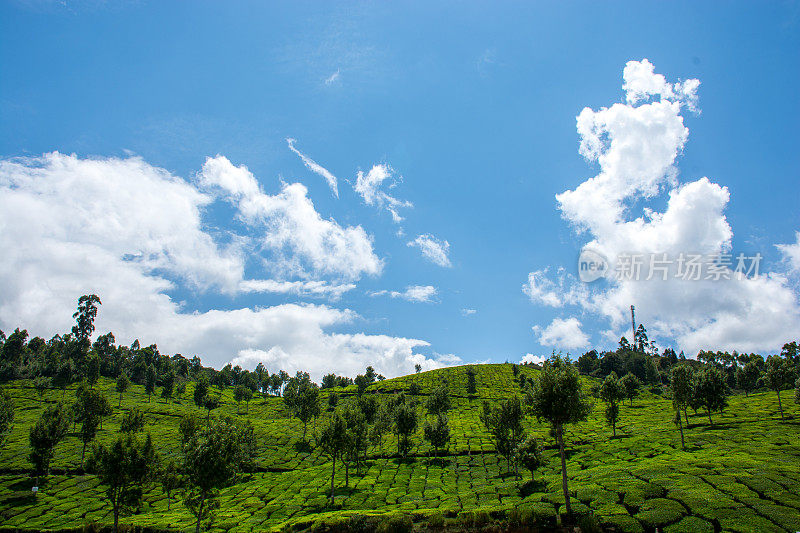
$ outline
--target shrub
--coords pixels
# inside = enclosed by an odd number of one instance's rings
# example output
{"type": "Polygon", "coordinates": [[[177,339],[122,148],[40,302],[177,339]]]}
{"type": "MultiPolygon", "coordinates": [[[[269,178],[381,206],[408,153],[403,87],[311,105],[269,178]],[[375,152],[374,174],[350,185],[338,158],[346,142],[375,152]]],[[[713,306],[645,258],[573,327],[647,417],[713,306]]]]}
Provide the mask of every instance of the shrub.
{"type": "Polygon", "coordinates": [[[441,512],[435,512],[428,516],[427,521],[428,527],[433,528],[443,528],[445,525],[445,518],[441,512]]]}
{"type": "Polygon", "coordinates": [[[410,516],[397,514],[392,514],[382,520],[377,527],[377,533],[410,533],[413,529],[413,524],[410,516]]]}

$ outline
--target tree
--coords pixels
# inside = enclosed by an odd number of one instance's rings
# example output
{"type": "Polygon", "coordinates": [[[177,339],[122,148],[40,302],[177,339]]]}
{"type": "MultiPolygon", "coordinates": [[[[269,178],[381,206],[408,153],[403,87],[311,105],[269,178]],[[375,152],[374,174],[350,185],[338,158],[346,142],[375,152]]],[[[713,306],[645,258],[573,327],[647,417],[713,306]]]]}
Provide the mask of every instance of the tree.
{"type": "Polygon", "coordinates": [[[533,482],[535,471],[542,465],[541,448],[538,441],[535,436],[531,435],[517,446],[514,453],[515,457],[515,462],[530,471],[531,475],[531,479],[533,482]]]}
{"type": "Polygon", "coordinates": [[[639,389],[641,386],[641,382],[632,372],[628,372],[624,377],[620,378],[620,384],[622,387],[625,398],[629,399],[631,406],[633,401],[633,400],[638,394],[639,389]]]}
{"type": "Polygon", "coordinates": [[[249,412],[249,401],[251,401],[253,394],[252,390],[242,385],[237,385],[234,391],[234,398],[237,403],[237,415],[239,412],[239,405],[241,401],[245,401],[247,408],[247,412],[249,412]]]}
{"type": "Polygon", "coordinates": [[[475,371],[470,367],[466,368],[467,383],[466,388],[467,394],[471,395],[476,393],[476,386],[475,371]]]}
{"type": "Polygon", "coordinates": [[[121,408],[122,397],[124,392],[126,392],[130,385],[130,381],[127,374],[123,373],[119,375],[116,381],[115,389],[119,394],[119,399],[118,408],[121,408]]]}
{"type": "Polygon", "coordinates": [[[626,390],[614,371],[603,380],[600,390],[600,397],[607,405],[605,412],[606,419],[612,426],[613,436],[616,436],[616,424],[618,420],[619,410],[618,402],[624,399],[626,395],[626,390]]]}
{"type": "Polygon", "coordinates": [[[171,494],[181,486],[181,481],[180,472],[178,467],[174,460],[169,460],[163,467],[159,474],[163,492],[167,495],[168,511],[170,510],[171,500],[171,494]]]}
{"type": "Polygon", "coordinates": [[[712,411],[722,410],[727,404],[727,387],[724,374],[721,369],[716,366],[707,365],[696,375],[694,395],[700,406],[705,407],[707,411],[710,425],[714,425],[711,416],[712,411]]]}
{"type": "Polygon", "coordinates": [[[737,387],[744,391],[747,396],[756,388],[761,372],[756,362],[754,361],[748,361],[744,366],[736,369],[735,378],[737,387]]]}
{"type": "Polygon", "coordinates": [[[480,419],[494,440],[497,452],[506,458],[509,472],[513,463],[516,473],[518,469],[514,455],[516,448],[525,438],[524,429],[522,425],[524,414],[519,398],[514,397],[492,406],[488,401],[484,401],[480,419]]]}
{"type": "Polygon", "coordinates": [[[420,373],[422,369],[422,366],[420,364],[416,364],[414,365],[415,371],[415,373],[420,373]]]}
{"type": "Polygon", "coordinates": [[[410,436],[415,432],[418,425],[417,410],[403,399],[395,408],[393,417],[394,427],[394,431],[397,436],[398,448],[398,454],[405,458],[411,446],[410,436]]]}
{"type": "Polygon", "coordinates": [[[770,389],[776,392],[781,419],[784,420],[780,394],[781,390],[790,388],[795,378],[795,374],[793,366],[790,360],[782,358],[778,356],[771,356],[767,358],[766,364],[765,381],[770,389]]]}
{"type": "Polygon", "coordinates": [[[110,415],[112,411],[105,396],[98,391],[87,387],[83,382],[76,392],[76,401],[73,405],[73,409],[75,421],[81,423],[80,437],[83,443],[81,458],[81,464],[83,465],[87,445],[94,439],[103,417],[110,415]]]}
{"type": "Polygon", "coordinates": [[[47,407],[31,429],[29,435],[30,453],[29,457],[37,475],[48,476],[50,464],[54,454],[54,448],[66,435],[69,428],[69,419],[66,407],[61,403],[47,407]]]}
{"type": "Polygon", "coordinates": [[[100,359],[97,353],[91,352],[86,360],[85,369],[85,375],[87,383],[92,387],[96,384],[100,376],[100,359]]]}
{"type": "Polygon", "coordinates": [[[6,435],[10,432],[14,418],[15,413],[14,408],[14,403],[9,393],[4,390],[0,390],[0,448],[1,448],[5,440],[6,435]]]}
{"type": "Polygon", "coordinates": [[[207,421],[210,421],[210,412],[220,407],[221,402],[219,396],[213,396],[207,395],[204,400],[204,407],[207,411],[207,421]]]}
{"type": "Polygon", "coordinates": [[[434,448],[434,456],[438,457],[438,453],[439,449],[445,447],[450,440],[450,430],[447,416],[443,412],[439,412],[436,417],[433,423],[426,422],[423,431],[424,437],[434,448]]]}
{"type": "Polygon", "coordinates": [[[207,376],[205,374],[201,374],[197,380],[194,387],[193,398],[194,402],[197,406],[201,408],[205,408],[205,404],[209,389],[209,384],[207,376]]]}
{"type": "Polygon", "coordinates": [[[120,432],[127,433],[135,433],[143,431],[145,423],[144,413],[136,407],[124,414],[120,424],[120,432]]]}
{"type": "Polygon", "coordinates": [[[187,443],[184,448],[183,470],[187,486],[185,493],[184,503],[196,519],[195,531],[199,533],[202,523],[220,505],[216,499],[219,489],[231,482],[238,473],[252,470],[256,449],[254,430],[251,424],[244,424],[225,417],[215,421],[196,433],[187,443]]]}
{"type": "Polygon", "coordinates": [[[354,381],[357,388],[357,393],[359,396],[363,395],[370,383],[369,379],[364,375],[358,374],[354,381]]]}
{"type": "Polygon", "coordinates": [[[676,420],[679,426],[681,436],[682,448],[685,449],[685,443],[683,427],[681,416],[681,410],[685,410],[693,394],[693,375],[691,369],[684,364],[671,367],[670,379],[673,399],[673,405],[676,410],[676,420]]]}
{"type": "Polygon", "coordinates": [[[322,430],[319,441],[322,452],[332,459],[331,489],[330,496],[331,504],[335,503],[334,488],[334,483],[336,468],[336,462],[337,458],[342,458],[346,452],[348,445],[347,432],[346,423],[340,413],[336,412],[330,418],[322,430]]]}
{"type": "Polygon", "coordinates": [[[182,445],[186,445],[198,432],[202,424],[196,413],[190,413],[184,416],[183,416],[179,424],[179,431],[181,435],[181,439],[182,445]]]}
{"type": "Polygon", "coordinates": [[[172,398],[174,391],[175,385],[176,375],[174,371],[170,369],[163,378],[162,383],[162,390],[161,397],[167,402],[172,398]]]}
{"type": "Polygon", "coordinates": [[[54,384],[62,388],[62,398],[67,386],[73,381],[75,374],[74,362],[70,359],[66,359],[61,364],[55,377],[54,384]]]}
{"type": "Polygon", "coordinates": [[[543,363],[542,370],[530,389],[527,400],[532,414],[540,420],[544,419],[550,423],[553,429],[559,449],[561,461],[562,485],[567,512],[572,513],[569,493],[564,445],[564,425],[575,423],[586,420],[591,410],[591,405],[581,388],[578,373],[568,360],[559,355],[555,354],[543,363]]]}
{"type": "Polygon", "coordinates": [[[156,382],[157,376],[155,368],[153,364],[149,364],[146,369],[145,380],[145,390],[148,396],[148,403],[150,402],[151,396],[155,391],[156,382]]]}
{"type": "Polygon", "coordinates": [[[304,427],[302,442],[306,443],[307,429],[307,424],[313,418],[319,416],[320,412],[320,408],[318,399],[319,395],[319,389],[317,385],[310,380],[310,376],[306,373],[302,372],[298,372],[296,376],[290,379],[286,386],[283,394],[284,402],[291,414],[302,422],[304,427]]]}
{"type": "Polygon", "coordinates": [[[141,503],[143,485],[152,479],[155,472],[158,459],[149,434],[142,442],[131,433],[118,436],[116,440],[107,447],[103,445],[96,445],[89,463],[89,469],[96,473],[101,484],[107,485],[106,493],[112,505],[114,517],[114,532],[119,531],[119,517],[121,513],[136,507],[141,503]]]}
{"type": "Polygon", "coordinates": [[[102,303],[97,295],[92,294],[79,297],[77,311],[73,314],[73,318],[76,319],[76,325],[72,327],[72,331],[80,345],[82,353],[88,350],[90,344],[89,339],[95,328],[94,323],[98,310],[98,306],[102,303]]]}
{"type": "Polygon", "coordinates": [[[447,413],[451,407],[451,403],[447,388],[444,384],[441,384],[435,388],[427,398],[425,405],[429,415],[439,416],[447,413]]]}
{"type": "Polygon", "coordinates": [[[796,403],[800,404],[800,378],[798,378],[795,383],[795,396],[794,398],[796,403]]]}
{"type": "Polygon", "coordinates": [[[358,404],[353,402],[347,404],[342,413],[346,426],[348,448],[345,457],[346,481],[344,486],[349,486],[349,462],[355,465],[357,474],[360,475],[361,456],[365,457],[368,447],[368,428],[365,417],[358,404]]]}

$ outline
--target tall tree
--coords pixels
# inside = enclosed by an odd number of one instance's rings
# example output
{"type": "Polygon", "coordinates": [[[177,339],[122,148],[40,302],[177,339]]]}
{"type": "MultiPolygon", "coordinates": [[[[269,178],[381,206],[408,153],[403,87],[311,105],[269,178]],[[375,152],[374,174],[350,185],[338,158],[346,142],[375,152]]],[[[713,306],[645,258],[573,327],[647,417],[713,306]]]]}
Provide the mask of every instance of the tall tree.
{"type": "Polygon", "coordinates": [[[638,392],[641,386],[641,382],[632,372],[628,372],[624,377],[620,378],[620,385],[622,386],[625,397],[630,400],[630,405],[632,405],[633,400],[638,394],[638,392]]]}
{"type": "Polygon", "coordinates": [[[336,460],[343,457],[347,450],[348,446],[347,430],[345,421],[339,412],[335,412],[330,418],[327,423],[323,428],[320,435],[320,446],[324,454],[332,459],[331,488],[330,496],[331,504],[335,504],[334,484],[336,469],[336,460]]]}
{"type": "Polygon", "coordinates": [[[416,431],[418,424],[418,418],[416,408],[403,398],[395,407],[393,419],[394,425],[394,431],[397,437],[398,450],[398,454],[405,458],[411,446],[410,436],[416,431]]]}
{"type": "Polygon", "coordinates": [[[299,419],[303,424],[303,435],[302,442],[306,442],[308,422],[313,418],[319,416],[321,411],[319,403],[319,389],[317,385],[310,380],[310,376],[304,372],[298,372],[297,375],[289,380],[286,386],[283,394],[284,402],[287,407],[293,416],[299,419]]]}
{"type": "Polygon", "coordinates": [[[605,412],[606,419],[612,426],[613,436],[616,436],[616,425],[619,415],[619,407],[618,402],[622,401],[626,395],[626,389],[614,371],[603,380],[600,390],[600,397],[607,405],[605,412]]]}
{"type": "Polygon", "coordinates": [[[745,392],[746,396],[756,388],[759,379],[761,375],[760,369],[755,361],[748,361],[741,367],[737,368],[735,374],[736,386],[745,392]]]}
{"type": "Polygon", "coordinates": [[[774,355],[769,357],[766,362],[765,382],[770,389],[776,392],[781,419],[784,420],[780,393],[782,390],[790,388],[795,378],[795,373],[794,366],[790,360],[774,355]]]}
{"type": "Polygon", "coordinates": [[[122,397],[124,392],[126,392],[130,384],[130,381],[126,373],[121,373],[117,379],[115,385],[116,392],[119,392],[119,397],[118,408],[121,408],[122,397]]]}
{"type": "Polygon", "coordinates": [[[183,468],[187,485],[184,502],[196,519],[195,531],[199,533],[202,524],[219,505],[216,499],[219,489],[231,482],[238,473],[252,470],[256,451],[256,442],[252,425],[240,423],[226,417],[217,419],[195,434],[185,445],[183,468]]]}
{"type": "Polygon", "coordinates": [[[450,440],[450,430],[448,417],[442,412],[437,413],[433,423],[427,422],[423,429],[423,433],[425,440],[429,441],[434,448],[434,456],[438,457],[439,453],[439,449],[444,448],[450,440]]]}
{"type": "Polygon", "coordinates": [[[515,451],[515,459],[516,463],[521,465],[531,472],[531,479],[533,482],[535,471],[542,465],[541,448],[538,441],[535,436],[531,435],[518,445],[515,451]]]}
{"type": "Polygon", "coordinates": [[[714,411],[721,411],[727,404],[727,386],[724,374],[720,368],[711,364],[707,364],[697,373],[694,386],[694,396],[699,405],[706,408],[710,425],[714,425],[710,414],[714,411]]]}
{"type": "Polygon", "coordinates": [[[29,435],[30,453],[29,457],[36,474],[46,477],[49,473],[49,469],[54,453],[55,446],[66,436],[69,426],[68,410],[61,402],[47,407],[35,424],[31,427],[29,435]]]}
{"type": "Polygon", "coordinates": [[[97,444],[89,461],[89,469],[96,473],[101,484],[107,485],[106,494],[112,505],[114,517],[114,531],[119,532],[119,515],[125,511],[136,507],[141,503],[143,485],[152,479],[155,473],[158,462],[158,458],[149,435],[143,441],[139,440],[131,433],[118,436],[116,440],[108,446],[97,444]]]}
{"type": "Polygon", "coordinates": [[[670,379],[673,401],[673,405],[676,411],[676,421],[679,426],[681,436],[682,448],[685,449],[685,442],[683,426],[681,418],[681,411],[683,410],[685,415],[685,410],[691,398],[693,391],[693,375],[689,367],[684,364],[671,367],[670,379]]]}
{"type": "Polygon", "coordinates": [[[153,364],[149,364],[146,369],[145,378],[145,390],[148,396],[148,403],[150,402],[151,396],[155,391],[157,376],[155,368],[153,364]]]}
{"type": "Polygon", "coordinates": [[[553,429],[558,446],[561,460],[562,485],[567,513],[572,513],[569,491],[564,446],[564,425],[575,423],[586,420],[591,410],[591,404],[581,388],[577,370],[568,360],[559,355],[555,354],[543,363],[541,371],[537,379],[533,380],[533,385],[529,390],[528,401],[532,414],[540,420],[544,419],[550,423],[553,429]]]}
{"type": "Polygon", "coordinates": [[[171,494],[181,486],[181,479],[179,467],[174,460],[169,460],[160,471],[158,476],[161,482],[163,492],[167,495],[168,511],[170,510],[171,502],[171,494]]]}
{"type": "Polygon", "coordinates": [[[525,438],[524,429],[522,425],[524,414],[521,402],[516,396],[507,400],[502,401],[493,406],[488,401],[484,401],[480,415],[481,420],[493,439],[498,453],[506,458],[509,473],[512,466],[517,467],[514,461],[514,452],[518,446],[525,438]]]}
{"type": "Polygon", "coordinates": [[[426,400],[425,406],[429,415],[437,416],[446,414],[451,409],[451,402],[447,387],[443,384],[436,386],[426,400]]]}
{"type": "Polygon", "coordinates": [[[476,394],[476,374],[473,368],[467,366],[466,373],[467,382],[466,385],[466,390],[468,395],[476,394]]]}
{"type": "Polygon", "coordinates": [[[73,314],[73,318],[76,319],[76,325],[72,327],[72,332],[80,343],[87,349],[89,344],[89,339],[95,328],[94,323],[98,310],[98,306],[102,303],[97,295],[92,294],[79,297],[77,311],[73,314]]]}
{"type": "Polygon", "coordinates": [[[88,388],[83,382],[76,392],[76,400],[73,406],[75,421],[81,424],[80,436],[83,443],[81,458],[81,464],[83,465],[87,445],[94,439],[101,424],[102,418],[111,414],[111,409],[106,398],[103,394],[96,390],[88,388]]]}

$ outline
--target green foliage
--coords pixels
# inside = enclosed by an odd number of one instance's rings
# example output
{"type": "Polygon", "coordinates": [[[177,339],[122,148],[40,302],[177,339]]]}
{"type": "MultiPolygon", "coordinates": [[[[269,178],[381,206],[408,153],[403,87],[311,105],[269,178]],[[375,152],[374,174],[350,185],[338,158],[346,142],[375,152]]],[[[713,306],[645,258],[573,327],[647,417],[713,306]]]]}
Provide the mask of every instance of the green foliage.
{"type": "Polygon", "coordinates": [[[36,473],[44,476],[48,475],[55,447],[66,435],[69,425],[68,409],[63,404],[59,403],[47,407],[36,422],[30,429],[29,437],[30,451],[29,457],[36,473]]]}
{"type": "Polygon", "coordinates": [[[220,489],[233,480],[237,473],[247,471],[253,468],[256,445],[253,427],[249,424],[243,424],[226,417],[213,422],[194,435],[185,446],[184,453],[183,471],[186,477],[187,486],[184,503],[196,518],[196,530],[199,531],[201,523],[219,506],[216,498],[220,489]]]}
{"type": "Polygon", "coordinates": [[[15,414],[14,409],[14,403],[9,393],[5,390],[0,389],[0,449],[2,446],[6,436],[11,429],[15,414]]]}
{"type": "Polygon", "coordinates": [[[151,480],[159,462],[149,434],[143,442],[139,440],[132,434],[121,435],[109,446],[97,445],[89,462],[89,470],[94,472],[101,483],[108,486],[106,494],[112,505],[114,516],[114,530],[119,531],[118,519],[121,513],[139,506],[142,499],[142,489],[144,484],[151,480]]]}
{"type": "Polygon", "coordinates": [[[476,394],[477,390],[476,385],[476,373],[471,367],[467,367],[466,372],[467,383],[466,387],[466,391],[468,395],[476,394]]]}
{"type": "Polygon", "coordinates": [[[614,371],[603,380],[599,393],[601,399],[607,403],[605,411],[605,416],[607,421],[612,427],[613,435],[616,436],[616,426],[619,416],[619,409],[618,402],[622,401],[627,395],[627,390],[624,384],[617,376],[614,371]]]}
{"type": "Polygon", "coordinates": [[[796,377],[795,365],[789,359],[785,359],[779,356],[770,356],[766,362],[766,371],[764,376],[767,386],[777,394],[780,414],[782,421],[784,417],[780,395],[780,391],[786,389],[790,388],[796,377]]]}
{"type": "Polygon", "coordinates": [[[76,326],[73,326],[72,331],[76,338],[80,341],[88,342],[88,340],[94,330],[94,321],[97,315],[98,309],[98,305],[102,303],[97,295],[94,294],[90,295],[84,295],[79,298],[77,311],[72,315],[76,320],[76,326]]]}
{"type": "Polygon", "coordinates": [[[447,388],[443,385],[440,385],[433,390],[428,397],[425,403],[428,414],[436,416],[446,414],[451,408],[451,403],[447,388]]]}
{"type": "Polygon", "coordinates": [[[135,433],[143,431],[145,423],[144,413],[139,408],[134,408],[124,414],[120,424],[120,432],[127,433],[135,433]]]}
{"type": "Polygon", "coordinates": [[[629,399],[631,405],[633,405],[633,400],[638,394],[641,386],[641,382],[633,373],[629,372],[620,379],[620,384],[623,390],[625,398],[629,399]]]}
{"type": "Polygon", "coordinates": [[[403,401],[394,408],[394,431],[397,436],[398,444],[398,453],[405,458],[410,448],[411,444],[411,436],[417,428],[418,422],[418,418],[416,409],[406,401],[403,401]]]}
{"type": "Polygon", "coordinates": [[[706,365],[697,373],[695,378],[693,398],[696,402],[696,404],[707,409],[709,423],[714,424],[710,414],[715,411],[720,411],[727,406],[727,386],[724,375],[720,369],[716,366],[706,365]]]}
{"type": "Polygon", "coordinates": [[[501,402],[493,407],[489,402],[484,401],[480,417],[482,422],[493,438],[498,453],[505,457],[510,471],[512,465],[516,466],[514,454],[517,447],[525,437],[523,426],[524,415],[521,402],[515,397],[501,402]]]}
{"type": "Polygon", "coordinates": [[[541,448],[538,440],[534,435],[530,435],[516,447],[514,451],[515,463],[520,465],[529,470],[533,479],[536,471],[541,467],[543,461],[541,448]]]}
{"type": "Polygon", "coordinates": [[[435,452],[435,456],[439,456],[438,449],[444,448],[450,440],[450,429],[447,416],[443,413],[438,413],[433,423],[426,422],[424,429],[424,437],[434,448],[435,452]]]}
{"type": "Polygon", "coordinates": [[[311,381],[308,373],[298,372],[297,375],[289,380],[283,392],[284,403],[294,417],[298,418],[302,422],[304,427],[302,441],[306,442],[308,422],[313,418],[319,416],[321,411],[319,403],[319,387],[311,381]]]}

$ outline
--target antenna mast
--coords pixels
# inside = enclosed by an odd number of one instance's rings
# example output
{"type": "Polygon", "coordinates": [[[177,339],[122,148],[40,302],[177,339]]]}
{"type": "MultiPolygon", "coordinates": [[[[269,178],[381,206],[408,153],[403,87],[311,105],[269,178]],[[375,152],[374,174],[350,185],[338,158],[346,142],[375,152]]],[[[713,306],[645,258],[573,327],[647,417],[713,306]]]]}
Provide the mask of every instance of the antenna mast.
{"type": "Polygon", "coordinates": [[[632,338],[632,342],[635,346],[636,325],[635,318],[634,312],[635,314],[635,309],[634,305],[631,305],[630,310],[631,308],[631,315],[632,331],[633,335],[632,338]]]}

